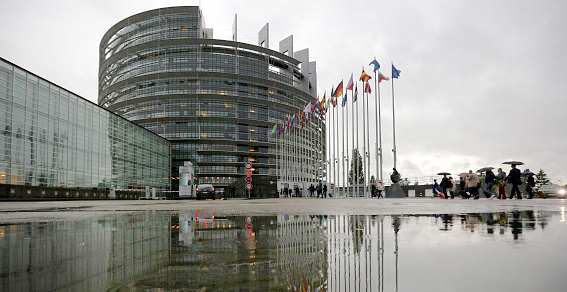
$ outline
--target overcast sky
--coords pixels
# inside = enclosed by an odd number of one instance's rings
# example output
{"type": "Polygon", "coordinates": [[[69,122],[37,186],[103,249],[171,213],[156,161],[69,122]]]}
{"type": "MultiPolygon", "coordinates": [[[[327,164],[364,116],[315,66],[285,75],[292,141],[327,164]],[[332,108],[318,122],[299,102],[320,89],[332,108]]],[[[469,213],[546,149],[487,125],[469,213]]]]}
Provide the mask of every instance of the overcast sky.
{"type": "MultiPolygon", "coordinates": [[[[258,32],[266,23],[270,23],[270,48],[277,50],[279,41],[293,34],[295,51],[309,47],[310,59],[317,62],[318,86],[320,95],[353,73],[357,80],[362,66],[373,76],[369,63],[376,57],[385,75],[391,76],[390,62],[402,71],[400,78],[395,80],[396,137],[398,169],[404,177],[435,176],[437,172],[446,171],[454,174],[487,166],[510,168],[500,163],[508,160],[518,160],[526,163],[521,169],[544,170],[553,181],[567,183],[567,137],[565,131],[567,124],[567,65],[566,0],[525,1],[521,0],[480,1],[476,0],[411,0],[354,2],[333,0],[240,1],[202,0],[201,4],[207,27],[214,29],[214,38],[230,39],[234,15],[238,14],[239,41],[256,44],[258,32]]],[[[80,1],[74,0],[26,0],[16,1],[0,0],[0,56],[93,102],[97,102],[98,46],[103,34],[118,21],[137,13],[161,7],[187,5],[199,5],[199,1],[115,0],[80,1]]],[[[380,85],[385,175],[393,167],[392,142],[392,92],[390,81],[380,85]]]]}

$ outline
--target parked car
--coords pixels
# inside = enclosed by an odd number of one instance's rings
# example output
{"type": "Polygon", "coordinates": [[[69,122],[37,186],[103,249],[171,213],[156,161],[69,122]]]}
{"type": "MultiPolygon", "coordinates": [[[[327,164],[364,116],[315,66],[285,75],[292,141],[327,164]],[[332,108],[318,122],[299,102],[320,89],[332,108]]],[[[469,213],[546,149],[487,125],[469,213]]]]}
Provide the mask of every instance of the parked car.
{"type": "Polygon", "coordinates": [[[196,199],[198,200],[205,199],[209,198],[214,200],[215,198],[215,188],[210,184],[201,184],[197,186],[196,191],[196,199]]]}
{"type": "Polygon", "coordinates": [[[541,191],[547,195],[551,197],[555,197],[564,198],[567,196],[565,189],[558,185],[554,184],[545,184],[547,185],[542,185],[539,187],[539,191],[541,191]]]}

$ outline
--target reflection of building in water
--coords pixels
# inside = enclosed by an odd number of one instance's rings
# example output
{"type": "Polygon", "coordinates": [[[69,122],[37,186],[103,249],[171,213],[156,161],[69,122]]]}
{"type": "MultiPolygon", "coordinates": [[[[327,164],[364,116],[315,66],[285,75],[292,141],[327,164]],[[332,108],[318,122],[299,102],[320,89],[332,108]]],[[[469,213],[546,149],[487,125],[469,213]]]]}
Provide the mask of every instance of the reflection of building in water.
{"type": "Polygon", "coordinates": [[[329,269],[328,270],[328,291],[378,291],[383,288],[383,279],[384,275],[383,256],[384,245],[383,234],[383,223],[381,218],[372,216],[360,215],[354,215],[352,216],[345,215],[341,216],[331,216],[328,221],[328,251],[327,256],[329,269]]]}
{"type": "Polygon", "coordinates": [[[277,251],[277,260],[280,276],[284,277],[290,290],[295,291],[307,289],[311,291],[325,286],[328,267],[327,252],[328,245],[326,236],[327,222],[326,216],[298,216],[278,215],[277,242],[278,242],[277,251]]]}
{"type": "Polygon", "coordinates": [[[141,275],[152,273],[168,264],[170,251],[169,216],[163,216],[152,213],[145,213],[140,215],[130,216],[125,220],[121,217],[99,220],[70,221],[46,223],[42,222],[14,225],[0,225],[0,253],[2,258],[0,265],[2,273],[0,277],[0,290],[5,291],[105,291],[132,281],[141,275]]]}

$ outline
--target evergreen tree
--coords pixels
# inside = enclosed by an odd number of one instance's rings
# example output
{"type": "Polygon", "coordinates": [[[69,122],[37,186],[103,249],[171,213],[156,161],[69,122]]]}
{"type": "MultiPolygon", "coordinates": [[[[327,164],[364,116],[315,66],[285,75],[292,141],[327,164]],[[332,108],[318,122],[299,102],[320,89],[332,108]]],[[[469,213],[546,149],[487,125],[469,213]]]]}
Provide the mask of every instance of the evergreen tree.
{"type": "Polygon", "coordinates": [[[349,172],[348,173],[348,181],[350,185],[357,184],[363,184],[364,182],[364,174],[362,157],[361,157],[360,153],[356,147],[354,150],[353,148],[353,153],[352,157],[355,159],[352,159],[349,172]],[[356,173],[357,175],[357,164],[358,165],[359,173],[357,177],[356,173]]]}
{"type": "Polygon", "coordinates": [[[536,183],[539,185],[542,185],[550,183],[550,179],[546,177],[548,176],[547,175],[541,168],[540,171],[535,175],[536,179],[536,183]]]}

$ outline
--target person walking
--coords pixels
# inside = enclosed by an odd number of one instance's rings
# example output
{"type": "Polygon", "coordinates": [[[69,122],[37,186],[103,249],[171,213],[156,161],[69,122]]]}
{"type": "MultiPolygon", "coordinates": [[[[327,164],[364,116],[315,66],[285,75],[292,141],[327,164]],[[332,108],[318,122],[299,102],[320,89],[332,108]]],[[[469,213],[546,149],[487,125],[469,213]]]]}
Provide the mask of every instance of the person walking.
{"type": "Polygon", "coordinates": [[[454,199],[456,190],[457,190],[457,187],[453,178],[451,177],[449,177],[450,183],[450,187],[449,191],[450,193],[451,199],[454,199]]]}
{"type": "Polygon", "coordinates": [[[498,188],[498,199],[506,199],[505,185],[506,173],[501,169],[503,168],[498,168],[498,173],[496,176],[496,181],[498,188]]]}
{"type": "Polygon", "coordinates": [[[315,188],[313,184],[312,183],[308,189],[309,193],[310,193],[310,197],[314,197],[314,194],[315,188]]]}
{"type": "Polygon", "coordinates": [[[382,196],[383,199],[382,192],[383,192],[385,188],[382,182],[383,181],[379,181],[377,187],[377,197],[379,200],[382,196]]]}
{"type": "Polygon", "coordinates": [[[517,199],[522,199],[520,189],[519,191],[519,186],[521,183],[521,173],[519,169],[517,169],[515,164],[512,164],[511,167],[512,168],[506,179],[509,183],[512,183],[512,188],[511,193],[509,199],[512,199],[514,196],[515,193],[517,197],[517,199]]]}
{"type": "Polygon", "coordinates": [[[527,191],[529,195],[528,194],[528,199],[533,199],[534,195],[533,191],[533,187],[535,187],[535,181],[533,175],[534,174],[528,174],[528,176],[526,190],[527,191]]]}
{"type": "Polygon", "coordinates": [[[323,185],[323,195],[326,199],[327,195],[327,187],[326,183],[324,184],[323,185]]]}
{"type": "Polygon", "coordinates": [[[323,197],[322,194],[322,182],[320,179],[319,182],[316,188],[317,192],[317,196],[318,198],[321,197],[321,198],[323,197]]]}
{"type": "Polygon", "coordinates": [[[439,192],[442,192],[442,190],[441,190],[439,185],[436,178],[435,180],[434,178],[433,193],[433,197],[437,197],[439,192]]]}
{"type": "Polygon", "coordinates": [[[375,197],[377,196],[377,192],[376,183],[372,183],[371,186],[371,197],[375,197]]]}
{"type": "Polygon", "coordinates": [[[485,178],[485,182],[486,184],[484,192],[485,196],[489,199],[492,199],[493,197],[492,186],[494,185],[495,181],[495,176],[492,170],[487,170],[486,173],[485,178]]]}
{"type": "Polygon", "coordinates": [[[442,188],[442,193],[446,196],[443,198],[448,199],[448,196],[447,189],[450,189],[450,182],[449,178],[445,175],[444,175],[441,181],[440,187],[442,188]]]}
{"type": "Polygon", "coordinates": [[[463,177],[460,177],[458,188],[459,188],[459,194],[461,197],[461,199],[469,199],[470,197],[466,192],[466,183],[463,177]]]}
{"type": "Polygon", "coordinates": [[[466,179],[467,181],[467,187],[469,188],[469,192],[471,195],[475,200],[479,199],[478,189],[479,189],[480,180],[478,175],[471,170],[469,170],[469,174],[466,179]]]}

